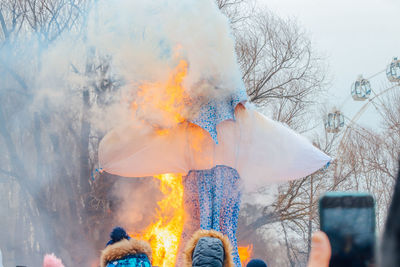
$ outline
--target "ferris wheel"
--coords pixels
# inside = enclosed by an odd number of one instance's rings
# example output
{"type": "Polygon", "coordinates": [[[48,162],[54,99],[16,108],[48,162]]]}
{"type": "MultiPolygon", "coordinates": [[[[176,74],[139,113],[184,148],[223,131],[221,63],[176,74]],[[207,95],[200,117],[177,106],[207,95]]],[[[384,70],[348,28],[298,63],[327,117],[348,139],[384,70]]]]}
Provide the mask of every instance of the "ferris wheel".
{"type": "Polygon", "coordinates": [[[354,116],[354,117],[350,119],[349,123],[345,123],[345,116],[343,112],[339,109],[335,108],[325,116],[324,121],[325,131],[328,133],[338,133],[344,130],[344,133],[342,138],[346,136],[346,133],[349,127],[355,123],[367,109],[369,105],[374,103],[375,100],[392,89],[400,86],[400,59],[394,57],[392,61],[388,65],[386,69],[379,72],[375,74],[368,78],[364,78],[361,74],[352,84],[351,87],[351,96],[354,101],[367,101],[354,116]],[[378,93],[375,93],[372,88],[370,80],[383,72],[386,72],[386,76],[388,80],[392,85],[378,93]],[[375,95],[371,96],[372,91],[375,95]]]}
{"type": "Polygon", "coordinates": [[[395,56],[386,69],[375,74],[368,78],[364,78],[361,74],[351,86],[351,96],[354,101],[367,101],[349,121],[348,123],[345,123],[345,116],[343,112],[335,108],[325,116],[324,121],[325,130],[327,134],[341,134],[340,142],[337,148],[337,163],[334,172],[334,180],[336,185],[340,181],[339,166],[343,163],[340,154],[343,150],[346,139],[349,135],[351,127],[352,127],[366,110],[371,103],[376,106],[374,101],[380,99],[378,98],[393,89],[400,86],[400,60],[395,56]],[[373,89],[369,80],[386,71],[386,76],[391,85],[377,93],[373,89]],[[375,95],[371,95],[372,92],[375,95]]]}

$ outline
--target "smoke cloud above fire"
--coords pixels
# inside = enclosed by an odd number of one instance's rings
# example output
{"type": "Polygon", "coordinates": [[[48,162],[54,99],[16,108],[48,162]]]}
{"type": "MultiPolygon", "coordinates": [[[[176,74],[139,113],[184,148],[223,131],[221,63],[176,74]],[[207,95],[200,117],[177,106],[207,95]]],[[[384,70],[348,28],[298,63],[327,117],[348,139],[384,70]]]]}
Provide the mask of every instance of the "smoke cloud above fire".
{"type": "MultiPolygon", "coordinates": [[[[62,198],[56,190],[60,190],[73,199],[85,194],[76,206],[86,204],[78,214],[80,224],[89,206],[100,198],[95,192],[87,193],[96,182],[97,173],[91,174],[96,168],[98,142],[106,132],[115,127],[139,121],[161,128],[172,127],[182,119],[189,120],[195,116],[198,110],[211,99],[223,98],[235,90],[244,87],[235,54],[234,39],[231,35],[228,19],[221,13],[213,0],[160,0],[154,1],[132,0],[100,0],[87,7],[84,0],[79,8],[79,16],[73,18],[80,22],[62,27],[62,18],[68,18],[68,12],[60,9],[60,19],[55,23],[44,21],[43,30],[30,28],[27,21],[22,22],[18,34],[6,41],[0,40],[0,96],[6,127],[15,144],[17,153],[11,156],[5,141],[0,136],[0,145],[6,150],[1,156],[2,163],[1,168],[20,171],[19,176],[26,174],[30,179],[10,181],[3,192],[15,187],[9,195],[15,198],[20,197],[21,188],[29,188],[29,199],[39,199],[38,203],[53,202],[52,212],[70,212],[70,206],[62,204],[62,198]],[[161,103],[169,103],[171,96],[165,91],[166,86],[179,87],[181,93],[173,96],[174,104],[170,105],[172,110],[159,109],[161,103]],[[180,119],[171,118],[178,113],[180,119]],[[54,204],[58,196],[60,204],[54,204]]],[[[74,250],[73,241],[88,249],[85,257],[95,261],[98,255],[94,255],[92,244],[84,244],[81,226],[76,221],[73,203],[70,216],[59,221],[42,209],[39,218],[30,225],[21,226],[32,244],[38,242],[33,251],[59,247],[57,251],[67,264],[73,262],[77,253],[67,253],[74,250]],[[54,225],[56,221],[63,224],[59,228],[65,230],[64,248],[57,239],[49,240],[52,233],[46,234],[45,225],[54,225]],[[83,240],[73,240],[73,236],[80,236],[83,240]]],[[[143,211],[138,205],[154,208],[158,199],[138,192],[135,188],[126,188],[118,183],[110,190],[121,202],[119,216],[115,220],[133,228],[144,228],[143,211]],[[138,216],[124,217],[130,211],[138,216]]],[[[140,187],[145,191],[160,194],[157,184],[149,178],[149,183],[140,187]]],[[[16,214],[29,209],[18,206],[11,211],[4,207],[4,213],[11,213],[10,218],[21,218],[16,214]]],[[[40,265],[41,257],[38,253],[31,262],[40,265]]],[[[12,14],[2,11],[7,23],[12,14]]],[[[3,225],[5,229],[11,228],[12,223],[4,221],[3,225]]],[[[9,259],[7,249],[4,254],[9,259]]],[[[108,237],[95,237],[102,240],[108,237]]]]}
{"type": "MultiPolygon", "coordinates": [[[[171,126],[180,120],[171,119],[171,113],[179,113],[183,119],[189,120],[195,116],[201,106],[210,100],[228,95],[233,91],[244,87],[234,51],[234,40],[231,35],[228,20],[220,11],[213,0],[174,0],[144,1],[112,0],[110,1],[100,1],[92,7],[87,18],[87,27],[79,34],[72,32],[59,40],[57,44],[46,52],[44,66],[49,66],[42,71],[40,83],[42,89],[61,85],[82,86],[95,82],[96,77],[87,77],[87,66],[90,61],[99,61],[97,65],[106,64],[109,82],[118,82],[118,94],[114,90],[106,97],[109,101],[107,107],[93,107],[93,122],[98,122],[99,128],[106,130],[117,125],[126,123],[133,119],[139,119],[162,128],[171,126]],[[159,104],[171,102],[171,93],[165,89],[182,61],[186,64],[185,74],[180,85],[183,89],[182,95],[174,97],[170,112],[159,108],[159,104]]],[[[45,89],[46,93],[53,91],[45,89]]]]}

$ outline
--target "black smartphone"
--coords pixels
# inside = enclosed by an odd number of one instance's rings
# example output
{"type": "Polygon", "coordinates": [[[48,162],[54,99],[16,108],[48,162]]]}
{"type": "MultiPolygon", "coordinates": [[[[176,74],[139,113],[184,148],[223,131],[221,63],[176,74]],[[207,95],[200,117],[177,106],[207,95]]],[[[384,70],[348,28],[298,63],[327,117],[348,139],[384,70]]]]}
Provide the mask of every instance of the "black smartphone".
{"type": "Polygon", "coordinates": [[[358,193],[330,192],[320,198],[319,204],[320,222],[321,230],[327,234],[332,248],[332,254],[329,267],[370,267],[374,266],[375,260],[375,244],[376,240],[375,227],[375,202],[373,197],[368,194],[358,193]]]}

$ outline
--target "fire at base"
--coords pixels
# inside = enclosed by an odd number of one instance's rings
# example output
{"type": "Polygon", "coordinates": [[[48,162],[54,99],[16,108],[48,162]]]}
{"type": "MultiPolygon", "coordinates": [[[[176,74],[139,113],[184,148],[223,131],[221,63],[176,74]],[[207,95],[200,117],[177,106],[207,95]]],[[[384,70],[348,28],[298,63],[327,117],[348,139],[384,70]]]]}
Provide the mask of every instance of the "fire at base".
{"type": "MultiPolygon", "coordinates": [[[[160,190],[164,196],[162,200],[158,202],[158,208],[156,216],[153,223],[146,228],[143,232],[139,233],[131,232],[130,236],[138,237],[149,241],[153,252],[153,265],[155,266],[166,267],[175,266],[178,250],[180,244],[184,223],[184,219],[183,194],[184,190],[182,182],[183,178],[181,174],[165,174],[156,176],[154,177],[160,180],[160,190]]],[[[239,247],[239,252],[242,264],[246,264],[252,255],[252,245],[245,247],[239,247]]]]}

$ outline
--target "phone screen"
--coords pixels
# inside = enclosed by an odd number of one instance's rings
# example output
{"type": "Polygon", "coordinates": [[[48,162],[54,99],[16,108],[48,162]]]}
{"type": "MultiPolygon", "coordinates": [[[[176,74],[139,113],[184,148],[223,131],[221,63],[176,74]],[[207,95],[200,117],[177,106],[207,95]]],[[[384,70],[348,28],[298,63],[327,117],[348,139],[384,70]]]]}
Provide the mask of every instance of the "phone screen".
{"type": "Polygon", "coordinates": [[[332,254],[330,266],[355,267],[372,266],[374,258],[375,236],[375,220],[374,201],[371,195],[355,195],[331,196],[327,195],[322,198],[320,202],[320,210],[321,230],[325,232],[328,236],[332,247],[332,254]]]}

